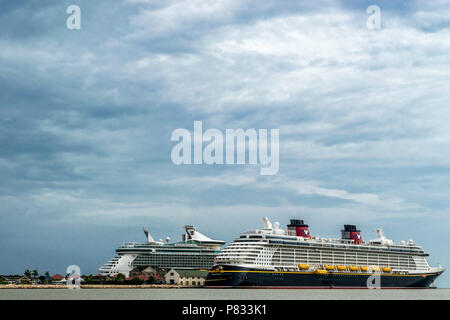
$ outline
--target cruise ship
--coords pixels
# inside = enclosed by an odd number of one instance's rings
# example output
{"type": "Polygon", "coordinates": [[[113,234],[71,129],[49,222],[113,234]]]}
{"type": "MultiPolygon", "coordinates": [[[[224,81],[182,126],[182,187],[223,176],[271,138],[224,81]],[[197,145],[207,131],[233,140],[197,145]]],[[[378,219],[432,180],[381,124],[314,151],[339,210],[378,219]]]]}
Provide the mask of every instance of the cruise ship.
{"type": "Polygon", "coordinates": [[[446,270],[441,267],[430,267],[426,259],[428,254],[412,240],[396,243],[385,237],[381,229],[377,229],[377,238],[368,242],[363,241],[360,230],[354,225],[345,225],[340,239],[336,239],[311,236],[308,225],[302,220],[292,219],[286,229],[281,229],[278,221],[272,225],[268,218],[263,218],[264,228],[245,232],[223,249],[215,259],[215,264],[208,274],[204,287],[217,288],[239,287],[252,288],[262,287],[271,288],[427,288],[433,285],[433,281],[446,270]]]}
{"type": "Polygon", "coordinates": [[[214,264],[214,258],[220,251],[220,247],[226,243],[220,240],[214,240],[202,234],[194,227],[186,224],[184,233],[180,242],[171,243],[168,236],[165,242],[161,240],[155,241],[146,228],[143,229],[146,237],[146,243],[125,242],[122,246],[116,249],[116,256],[109,261],[99,269],[100,274],[107,276],[113,276],[120,273],[128,277],[130,271],[136,268],[142,269],[147,267],[151,267],[161,269],[169,269],[173,268],[182,269],[205,269],[209,270],[214,264]]]}

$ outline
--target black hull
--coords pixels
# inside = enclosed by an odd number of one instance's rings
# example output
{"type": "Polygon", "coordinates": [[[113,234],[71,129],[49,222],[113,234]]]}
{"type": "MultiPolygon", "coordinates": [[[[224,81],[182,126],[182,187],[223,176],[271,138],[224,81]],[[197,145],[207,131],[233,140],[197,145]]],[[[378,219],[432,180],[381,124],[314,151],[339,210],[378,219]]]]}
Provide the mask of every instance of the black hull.
{"type": "Polygon", "coordinates": [[[223,270],[216,271],[211,270],[206,279],[204,287],[213,288],[228,288],[232,287],[253,288],[361,288],[419,288],[429,288],[433,281],[443,272],[427,273],[412,275],[388,274],[381,274],[378,282],[372,278],[368,286],[368,278],[374,275],[366,273],[353,273],[331,272],[321,275],[315,274],[312,272],[283,272],[254,269],[232,266],[223,266],[223,270]]]}

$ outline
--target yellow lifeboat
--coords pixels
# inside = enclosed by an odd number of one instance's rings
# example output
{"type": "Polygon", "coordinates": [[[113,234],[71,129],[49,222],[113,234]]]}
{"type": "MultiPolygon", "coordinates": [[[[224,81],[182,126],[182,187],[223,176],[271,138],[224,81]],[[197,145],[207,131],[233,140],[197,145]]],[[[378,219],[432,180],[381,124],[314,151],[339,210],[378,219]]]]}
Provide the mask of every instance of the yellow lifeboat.
{"type": "Polygon", "coordinates": [[[300,264],[297,266],[301,269],[309,269],[309,265],[307,264],[300,264]]]}
{"type": "Polygon", "coordinates": [[[337,268],[338,270],[343,271],[347,269],[346,266],[340,265],[338,265],[337,268]]]}
{"type": "Polygon", "coordinates": [[[360,266],[360,270],[363,271],[368,271],[368,267],[366,266],[360,266]]]}
{"type": "Polygon", "coordinates": [[[335,266],[333,265],[325,265],[325,269],[328,270],[335,270],[335,266]]]}
{"type": "Polygon", "coordinates": [[[358,267],[356,266],[349,266],[349,270],[352,271],[357,271],[358,269],[358,267]]]}
{"type": "Polygon", "coordinates": [[[380,268],[377,266],[373,266],[371,267],[372,271],[380,271],[380,268]]]}
{"type": "Polygon", "coordinates": [[[382,271],[385,272],[391,272],[391,268],[389,267],[382,267],[382,271]]]}
{"type": "Polygon", "coordinates": [[[327,274],[327,271],[322,269],[318,269],[314,271],[314,274],[321,275],[327,274]]]}

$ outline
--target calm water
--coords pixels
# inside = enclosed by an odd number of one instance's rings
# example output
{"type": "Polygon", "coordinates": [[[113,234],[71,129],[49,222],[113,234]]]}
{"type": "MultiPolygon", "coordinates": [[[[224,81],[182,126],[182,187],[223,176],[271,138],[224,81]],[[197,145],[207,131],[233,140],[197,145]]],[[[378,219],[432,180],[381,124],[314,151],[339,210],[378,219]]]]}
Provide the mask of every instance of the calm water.
{"type": "Polygon", "coordinates": [[[81,289],[77,290],[61,289],[0,289],[0,300],[32,299],[37,300],[45,299],[94,300],[110,299],[117,300],[172,300],[253,300],[279,300],[340,299],[346,300],[359,299],[368,300],[381,299],[403,300],[414,299],[443,299],[450,300],[450,289],[422,289],[394,290],[344,290],[334,289],[330,290],[312,289],[314,290],[300,289],[197,289],[81,289]]]}

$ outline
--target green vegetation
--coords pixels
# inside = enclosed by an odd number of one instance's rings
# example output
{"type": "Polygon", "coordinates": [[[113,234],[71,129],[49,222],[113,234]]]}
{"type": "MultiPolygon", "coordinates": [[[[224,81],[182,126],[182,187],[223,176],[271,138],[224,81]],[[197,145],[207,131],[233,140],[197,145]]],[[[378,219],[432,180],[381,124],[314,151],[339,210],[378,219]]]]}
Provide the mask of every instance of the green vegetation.
{"type": "Polygon", "coordinates": [[[124,274],[120,273],[119,273],[116,278],[116,282],[119,284],[123,284],[125,282],[125,278],[126,278],[124,274]]]}
{"type": "Polygon", "coordinates": [[[131,280],[127,280],[126,283],[126,284],[139,285],[144,284],[145,282],[144,280],[137,277],[132,278],[131,280]]]}
{"type": "Polygon", "coordinates": [[[48,284],[52,283],[52,279],[48,276],[40,276],[37,278],[41,281],[39,282],[43,284],[48,284]]]}
{"type": "Polygon", "coordinates": [[[154,277],[153,276],[149,276],[149,278],[146,282],[146,284],[154,284],[156,282],[154,277]]]}
{"type": "Polygon", "coordinates": [[[85,283],[90,284],[93,282],[93,275],[91,274],[89,275],[84,277],[85,283]]]}
{"type": "MultiPolygon", "coordinates": [[[[123,274],[119,274],[113,277],[111,276],[95,276],[91,274],[82,276],[83,281],[82,284],[114,285],[132,285],[155,284],[161,284],[165,281],[159,276],[146,275],[141,274],[137,276],[133,276],[128,278],[123,274]]],[[[27,269],[22,273],[28,280],[24,279],[16,280],[23,284],[30,284],[34,283],[43,284],[50,284],[59,282],[53,280],[49,271],[45,271],[44,275],[40,275],[38,269],[27,269]]],[[[8,284],[8,277],[14,277],[21,278],[21,275],[8,275],[10,276],[0,277],[0,284],[8,284]]]]}

